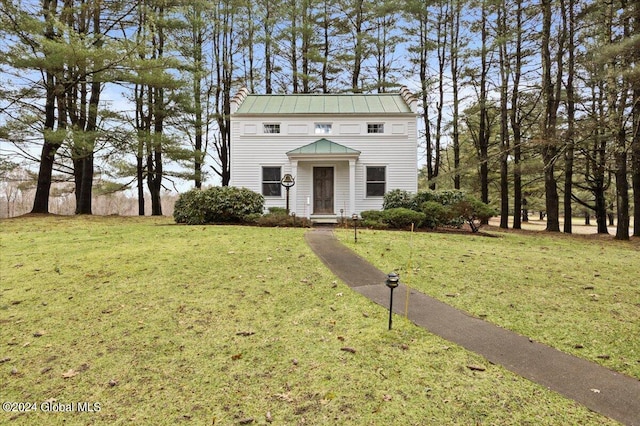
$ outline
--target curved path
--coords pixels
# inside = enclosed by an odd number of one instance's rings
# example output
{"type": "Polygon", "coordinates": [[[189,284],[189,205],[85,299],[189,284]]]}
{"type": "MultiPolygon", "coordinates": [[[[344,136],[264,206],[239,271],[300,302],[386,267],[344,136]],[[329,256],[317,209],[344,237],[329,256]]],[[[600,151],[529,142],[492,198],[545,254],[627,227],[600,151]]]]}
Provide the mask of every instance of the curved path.
{"type": "MultiPolygon", "coordinates": [[[[565,353],[484,321],[412,289],[409,305],[409,320],[433,333],[485,357],[489,362],[501,365],[521,376],[544,386],[584,405],[590,409],[630,426],[640,426],[640,380],[612,371],[597,364],[565,353]]],[[[383,306],[388,307],[389,291],[384,284],[387,275],[340,243],[333,234],[332,230],[319,228],[305,233],[306,241],[313,251],[332,272],[354,290],[383,306]]],[[[402,304],[407,287],[400,285],[396,291],[393,312],[404,313],[402,304]]]]}

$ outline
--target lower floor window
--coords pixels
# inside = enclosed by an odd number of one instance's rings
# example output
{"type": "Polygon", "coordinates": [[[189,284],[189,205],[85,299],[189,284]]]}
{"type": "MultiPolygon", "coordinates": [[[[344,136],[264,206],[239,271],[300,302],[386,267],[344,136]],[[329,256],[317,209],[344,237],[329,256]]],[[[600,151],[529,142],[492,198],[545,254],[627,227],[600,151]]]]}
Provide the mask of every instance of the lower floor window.
{"type": "Polygon", "coordinates": [[[382,166],[378,166],[374,167],[366,167],[366,193],[367,197],[382,196],[384,195],[386,187],[386,167],[382,166]]]}
{"type": "Polygon", "coordinates": [[[281,176],[281,167],[262,167],[262,195],[267,196],[281,196],[281,186],[280,182],[281,176]]]}

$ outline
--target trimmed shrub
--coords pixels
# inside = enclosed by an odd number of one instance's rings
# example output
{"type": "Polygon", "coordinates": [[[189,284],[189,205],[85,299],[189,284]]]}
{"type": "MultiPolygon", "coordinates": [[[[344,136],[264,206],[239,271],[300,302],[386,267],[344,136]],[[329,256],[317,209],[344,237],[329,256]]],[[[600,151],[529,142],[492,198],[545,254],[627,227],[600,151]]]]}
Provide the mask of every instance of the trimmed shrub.
{"type": "Polygon", "coordinates": [[[204,200],[203,191],[197,189],[193,189],[189,191],[181,194],[175,204],[173,215],[176,223],[183,223],[192,225],[206,223],[206,210],[204,200]]]}
{"type": "Polygon", "coordinates": [[[384,215],[383,221],[393,228],[405,228],[409,226],[413,223],[416,227],[419,227],[425,219],[426,215],[424,213],[401,207],[399,208],[394,208],[383,211],[384,215]]]}
{"type": "Polygon", "coordinates": [[[386,210],[394,208],[412,208],[412,203],[413,195],[405,190],[395,189],[384,194],[383,201],[383,209],[386,210]]]}
{"type": "Polygon", "coordinates": [[[268,210],[270,214],[279,215],[287,215],[287,211],[286,208],[280,207],[269,207],[268,210]]]}
{"type": "Polygon", "coordinates": [[[388,229],[389,225],[386,223],[380,220],[376,220],[362,219],[364,220],[360,221],[360,226],[363,228],[373,229],[380,230],[388,229]]]}
{"type": "Polygon", "coordinates": [[[478,232],[479,228],[475,223],[476,220],[486,220],[498,214],[493,208],[472,196],[465,196],[465,198],[452,206],[452,212],[457,216],[467,221],[469,224],[473,232],[478,232]]]}
{"type": "Polygon", "coordinates": [[[367,211],[363,211],[359,214],[364,222],[364,220],[373,221],[382,221],[382,220],[384,216],[384,212],[379,210],[368,210],[367,211]]]}
{"type": "Polygon", "coordinates": [[[251,215],[262,214],[264,199],[262,195],[245,188],[229,187],[212,187],[205,190],[199,190],[195,189],[181,195],[177,201],[174,210],[174,218],[177,223],[197,224],[214,223],[243,223],[251,220],[251,215]]]}
{"type": "Polygon", "coordinates": [[[445,206],[450,206],[463,199],[465,196],[464,192],[457,190],[448,190],[436,191],[429,190],[425,191],[421,191],[414,195],[410,204],[410,208],[417,211],[421,211],[422,205],[426,202],[435,202],[445,206]]]}
{"type": "Polygon", "coordinates": [[[423,225],[429,228],[435,228],[440,225],[449,223],[450,217],[450,209],[435,201],[427,201],[421,204],[421,211],[425,214],[425,218],[423,222],[423,225]]]}
{"type": "Polygon", "coordinates": [[[258,226],[269,227],[311,227],[311,221],[304,217],[291,216],[278,212],[276,213],[269,213],[260,217],[255,220],[255,222],[258,226]]]}
{"type": "Polygon", "coordinates": [[[367,210],[360,213],[361,218],[360,225],[365,228],[376,229],[386,229],[389,227],[388,224],[383,221],[385,215],[385,211],[375,210],[367,210]]]}

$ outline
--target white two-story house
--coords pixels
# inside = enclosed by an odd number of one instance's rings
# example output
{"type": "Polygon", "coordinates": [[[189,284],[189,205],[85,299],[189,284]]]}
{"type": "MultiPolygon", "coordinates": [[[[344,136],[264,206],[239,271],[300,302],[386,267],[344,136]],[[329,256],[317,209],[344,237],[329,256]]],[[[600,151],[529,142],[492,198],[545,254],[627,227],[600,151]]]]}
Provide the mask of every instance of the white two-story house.
{"type": "Polygon", "coordinates": [[[231,116],[230,185],[248,188],[265,196],[265,207],[286,207],[286,191],[280,181],[286,176],[295,179],[289,190],[289,208],[291,213],[318,221],[335,221],[341,217],[350,217],[363,211],[381,209],[385,192],[395,189],[417,192],[417,119],[415,99],[404,86],[397,94],[318,94],[254,95],[243,89],[233,98],[231,116]]]}

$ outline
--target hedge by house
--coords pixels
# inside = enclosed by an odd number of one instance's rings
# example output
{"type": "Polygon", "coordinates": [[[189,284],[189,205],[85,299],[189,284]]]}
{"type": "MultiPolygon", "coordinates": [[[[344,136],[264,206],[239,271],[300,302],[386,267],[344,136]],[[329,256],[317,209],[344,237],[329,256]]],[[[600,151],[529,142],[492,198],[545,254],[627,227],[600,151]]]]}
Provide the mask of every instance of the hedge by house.
{"type": "Polygon", "coordinates": [[[417,227],[435,228],[439,226],[459,226],[468,221],[474,233],[479,230],[474,221],[486,219],[496,215],[496,211],[486,204],[473,197],[456,190],[434,191],[423,191],[413,195],[407,191],[397,189],[384,194],[383,211],[366,211],[361,213],[363,220],[362,225],[373,228],[404,228],[413,223],[417,227]]]}
{"type": "Polygon", "coordinates": [[[194,189],[180,195],[174,207],[174,220],[178,223],[194,225],[210,223],[239,223],[250,222],[263,214],[264,199],[262,195],[245,188],[229,187],[212,187],[204,190],[194,189]]]}

